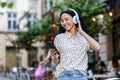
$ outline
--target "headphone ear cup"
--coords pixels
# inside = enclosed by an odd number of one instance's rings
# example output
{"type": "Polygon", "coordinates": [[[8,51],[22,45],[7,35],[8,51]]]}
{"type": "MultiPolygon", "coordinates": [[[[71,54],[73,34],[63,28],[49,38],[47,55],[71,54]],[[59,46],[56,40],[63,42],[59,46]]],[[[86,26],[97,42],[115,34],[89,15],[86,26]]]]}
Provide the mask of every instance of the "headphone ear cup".
{"type": "Polygon", "coordinates": [[[77,24],[77,16],[74,16],[73,19],[73,23],[76,24],[77,24]]]}

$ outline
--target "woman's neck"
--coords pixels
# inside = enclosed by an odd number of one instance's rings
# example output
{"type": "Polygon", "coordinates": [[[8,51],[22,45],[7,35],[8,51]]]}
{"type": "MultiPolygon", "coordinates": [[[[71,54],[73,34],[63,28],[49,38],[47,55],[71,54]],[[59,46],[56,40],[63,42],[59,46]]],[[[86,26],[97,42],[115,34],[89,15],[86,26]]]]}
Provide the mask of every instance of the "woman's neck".
{"type": "Polygon", "coordinates": [[[70,34],[74,35],[78,32],[77,31],[76,29],[70,29],[72,30],[68,31],[70,34]]]}

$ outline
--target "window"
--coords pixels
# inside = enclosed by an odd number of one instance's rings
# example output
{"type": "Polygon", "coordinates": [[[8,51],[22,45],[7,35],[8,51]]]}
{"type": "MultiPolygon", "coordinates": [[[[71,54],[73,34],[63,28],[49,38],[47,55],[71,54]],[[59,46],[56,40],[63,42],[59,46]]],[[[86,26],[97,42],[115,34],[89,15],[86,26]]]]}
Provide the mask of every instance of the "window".
{"type": "Polygon", "coordinates": [[[31,15],[28,20],[28,22],[30,25],[35,24],[36,20],[36,14],[31,14],[31,15]]]}
{"type": "Polygon", "coordinates": [[[8,31],[16,31],[18,29],[17,24],[17,17],[16,13],[8,13],[8,31]]]}

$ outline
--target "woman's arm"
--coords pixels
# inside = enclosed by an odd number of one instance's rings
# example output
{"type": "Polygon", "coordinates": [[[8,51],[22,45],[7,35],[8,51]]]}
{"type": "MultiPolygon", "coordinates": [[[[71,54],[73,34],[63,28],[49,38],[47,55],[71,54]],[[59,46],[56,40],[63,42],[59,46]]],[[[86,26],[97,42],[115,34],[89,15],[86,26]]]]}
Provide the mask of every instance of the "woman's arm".
{"type": "Polygon", "coordinates": [[[39,63],[41,64],[46,63],[48,59],[49,59],[51,55],[54,57],[54,61],[57,65],[59,62],[59,56],[56,50],[55,49],[51,49],[47,52],[49,53],[47,55],[42,62],[39,63]]]}
{"type": "Polygon", "coordinates": [[[55,49],[51,49],[51,54],[54,58],[54,61],[57,65],[58,64],[60,60],[59,59],[59,55],[55,49]]]}
{"type": "Polygon", "coordinates": [[[97,63],[95,65],[95,69],[99,69],[98,68],[100,65],[101,61],[97,61],[97,63]]]}
{"type": "Polygon", "coordinates": [[[97,51],[101,48],[100,47],[99,43],[87,34],[87,33],[83,31],[81,32],[80,32],[87,40],[89,42],[91,50],[92,49],[97,51]]]}
{"type": "Polygon", "coordinates": [[[78,31],[86,38],[90,45],[90,48],[97,51],[100,49],[100,44],[90,36],[84,31],[83,30],[81,27],[80,21],[78,21],[79,26],[78,31]]]}
{"type": "Polygon", "coordinates": [[[49,58],[50,58],[51,54],[51,48],[48,52],[47,56],[45,57],[43,61],[40,62],[40,64],[46,63],[49,58]]]}

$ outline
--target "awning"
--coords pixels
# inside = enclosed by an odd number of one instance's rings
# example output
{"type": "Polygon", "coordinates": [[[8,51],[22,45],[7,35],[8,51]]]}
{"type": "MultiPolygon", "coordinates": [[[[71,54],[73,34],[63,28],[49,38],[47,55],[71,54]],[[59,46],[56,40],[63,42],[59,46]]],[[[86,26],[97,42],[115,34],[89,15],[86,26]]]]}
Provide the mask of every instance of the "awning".
{"type": "Polygon", "coordinates": [[[13,41],[14,41],[18,38],[16,34],[12,33],[7,33],[9,34],[5,33],[0,33],[0,38],[4,39],[5,41],[0,43],[4,44],[6,46],[13,46],[12,40],[13,41]]]}

